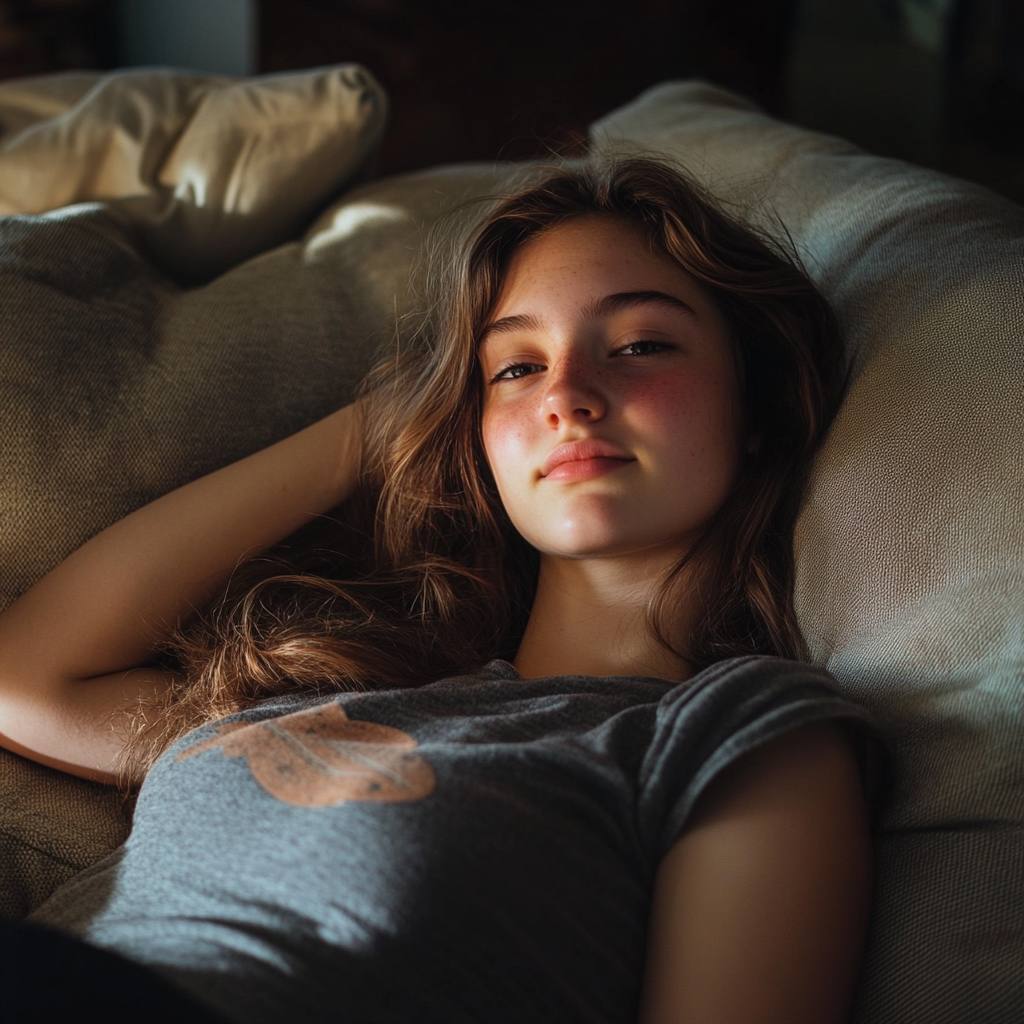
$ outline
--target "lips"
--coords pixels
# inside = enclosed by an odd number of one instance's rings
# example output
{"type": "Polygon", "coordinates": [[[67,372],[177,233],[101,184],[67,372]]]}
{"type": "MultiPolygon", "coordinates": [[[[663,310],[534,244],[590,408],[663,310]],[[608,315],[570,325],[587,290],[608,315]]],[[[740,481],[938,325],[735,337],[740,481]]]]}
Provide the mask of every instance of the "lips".
{"type": "MultiPolygon", "coordinates": [[[[587,439],[579,441],[564,443],[555,447],[544,460],[541,469],[541,476],[546,477],[559,467],[574,463],[594,461],[598,467],[610,463],[607,468],[614,468],[614,463],[635,461],[633,457],[613,444],[595,439],[587,439]]],[[[560,476],[576,476],[565,470],[560,476]]]]}

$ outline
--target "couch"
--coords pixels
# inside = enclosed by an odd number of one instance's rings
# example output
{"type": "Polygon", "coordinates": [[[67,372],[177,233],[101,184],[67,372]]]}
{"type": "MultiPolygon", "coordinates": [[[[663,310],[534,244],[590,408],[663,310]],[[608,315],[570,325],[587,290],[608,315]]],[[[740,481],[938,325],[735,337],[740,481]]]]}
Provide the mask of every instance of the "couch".
{"type": "MultiPolygon", "coordinates": [[[[876,827],[876,886],[867,957],[853,1013],[855,1024],[1011,1024],[1024,1014],[1024,210],[975,185],[860,151],[850,143],[773,120],[739,97],[700,81],[664,82],[590,126],[589,143],[595,152],[651,152],[678,162],[754,223],[787,235],[838,313],[848,350],[849,389],[814,468],[796,533],[796,606],[814,661],[830,669],[845,692],[873,710],[894,752],[894,785],[876,827]]],[[[157,495],[301,428],[344,403],[372,361],[412,338],[423,301],[421,243],[443,212],[465,199],[499,193],[521,172],[517,164],[459,164],[375,180],[372,161],[386,122],[387,97],[364,67],[344,66],[239,80],[161,70],[49,76],[0,84],[0,510],[0,608],[93,534],[157,495]]],[[[123,842],[130,825],[117,793],[0,751],[0,917],[21,918],[63,882],[123,842]]]]}

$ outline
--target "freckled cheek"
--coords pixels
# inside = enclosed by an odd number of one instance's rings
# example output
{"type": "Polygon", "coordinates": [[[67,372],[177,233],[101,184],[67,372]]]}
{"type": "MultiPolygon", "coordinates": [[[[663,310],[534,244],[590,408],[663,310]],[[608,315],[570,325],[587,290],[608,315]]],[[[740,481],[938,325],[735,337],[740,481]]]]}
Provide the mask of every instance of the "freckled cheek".
{"type": "Polygon", "coordinates": [[[710,447],[730,446],[736,430],[740,410],[730,382],[719,377],[690,375],[683,377],[664,376],[636,382],[623,397],[623,408],[634,429],[653,440],[657,438],[668,445],[670,451],[682,457],[698,455],[710,447]]]}
{"type": "Polygon", "coordinates": [[[707,396],[697,380],[662,377],[634,383],[622,397],[624,410],[634,423],[657,436],[662,435],[678,437],[680,431],[695,425],[695,421],[700,419],[700,410],[706,403],[707,396]]]}

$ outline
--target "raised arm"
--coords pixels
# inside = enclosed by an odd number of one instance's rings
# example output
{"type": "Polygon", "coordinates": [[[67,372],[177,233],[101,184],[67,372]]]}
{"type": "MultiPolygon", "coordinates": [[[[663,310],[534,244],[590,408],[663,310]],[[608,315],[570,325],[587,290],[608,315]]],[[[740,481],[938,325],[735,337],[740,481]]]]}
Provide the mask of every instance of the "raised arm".
{"type": "Polygon", "coordinates": [[[691,823],[660,864],[654,891],[640,1024],[842,1024],[847,1020],[863,952],[871,884],[871,845],[858,768],[848,738],[836,724],[809,725],[771,741],[740,759],[714,780],[699,801],[691,823]]]}
{"type": "Polygon", "coordinates": [[[284,440],[164,495],[93,537],[0,614],[0,745],[33,759],[87,777],[110,781],[122,743],[111,719],[126,703],[169,684],[172,675],[157,669],[142,668],[182,616],[207,602],[225,583],[235,567],[347,498],[358,478],[361,431],[358,406],[350,405],[284,440]]]}

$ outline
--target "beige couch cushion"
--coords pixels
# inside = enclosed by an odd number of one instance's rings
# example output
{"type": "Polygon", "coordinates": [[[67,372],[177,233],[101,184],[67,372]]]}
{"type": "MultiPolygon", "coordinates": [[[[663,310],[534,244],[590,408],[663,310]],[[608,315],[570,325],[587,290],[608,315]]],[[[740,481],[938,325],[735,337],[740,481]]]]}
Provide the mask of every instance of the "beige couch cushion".
{"type": "MultiPolygon", "coordinates": [[[[395,307],[390,295],[366,306],[361,275],[376,273],[379,261],[307,261],[295,243],[268,259],[255,259],[201,287],[181,287],[301,232],[313,214],[364,170],[384,129],[385,96],[364,70],[351,66],[239,82],[160,72],[58,76],[0,84],[0,251],[0,572],[0,608],[5,606],[88,537],[150,499],[201,473],[281,437],[341,404],[368,365],[375,331],[389,335],[395,307]],[[338,323],[349,327],[339,346],[338,323]]],[[[22,917],[61,882],[123,841],[126,825],[116,793],[32,764],[0,749],[0,917],[22,917]]],[[[387,282],[394,293],[394,269],[386,267],[387,282]]]]}
{"type": "MultiPolygon", "coordinates": [[[[0,323],[0,430],[9,442],[0,453],[0,607],[4,607],[93,534],[164,492],[282,438],[345,403],[380,351],[411,331],[415,306],[409,280],[422,232],[452,200],[495,190],[513,171],[460,165],[357,188],[324,212],[304,237],[242,263],[204,286],[183,290],[152,267],[130,244],[130,225],[101,204],[84,205],[40,217],[0,219],[0,300],[11,314],[0,323]]],[[[15,793],[31,814],[31,831],[14,804],[0,804],[0,916],[21,916],[39,903],[74,869],[55,869],[48,849],[60,849],[67,865],[85,866],[121,842],[124,826],[116,799],[99,802],[95,788],[0,750],[0,788],[15,793]],[[50,799],[48,784],[61,788],[62,799],[50,799]]]]}
{"type": "Polygon", "coordinates": [[[990,1024],[1024,1017],[1024,548],[1024,210],[975,185],[861,152],[848,143],[773,121],[731,95],[701,83],[665,83],[594,125],[591,137],[602,150],[664,152],[770,227],[778,219],[790,233],[808,268],[837,308],[853,366],[848,393],[816,467],[797,532],[797,608],[815,660],[831,669],[848,693],[872,708],[895,746],[897,783],[878,840],[878,894],[870,951],[856,1019],[861,1024],[912,1021],[990,1024]]]}

